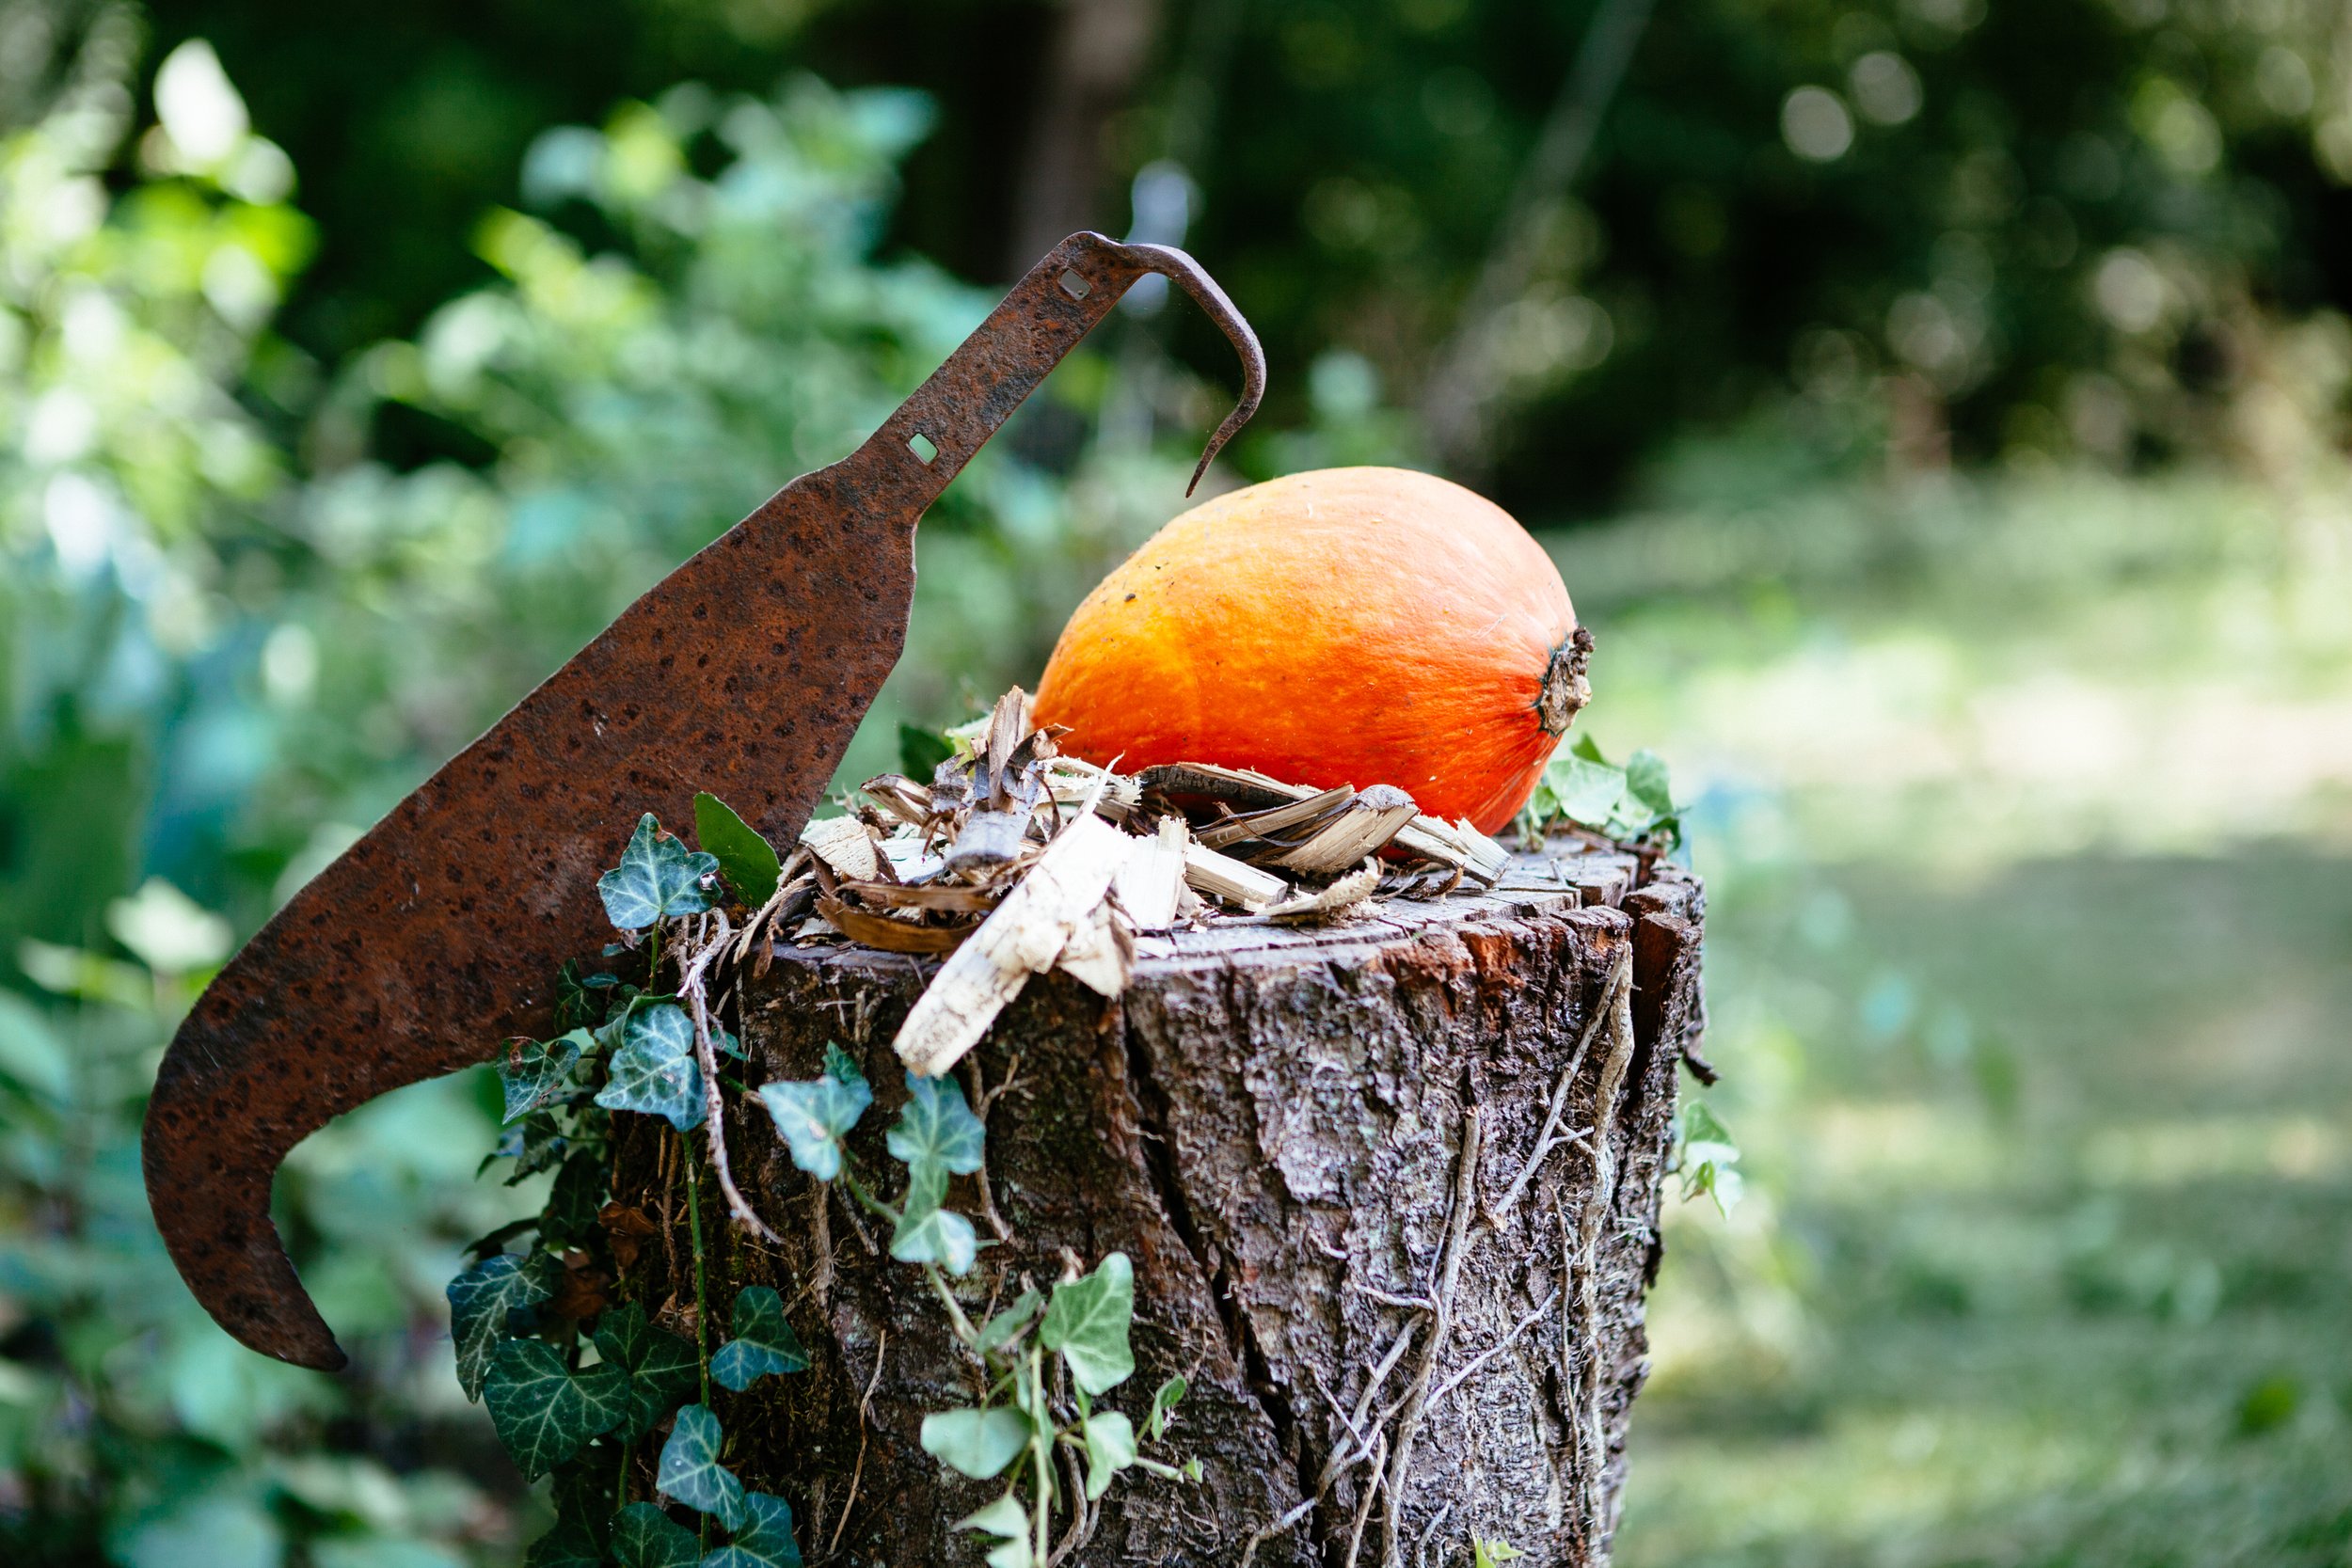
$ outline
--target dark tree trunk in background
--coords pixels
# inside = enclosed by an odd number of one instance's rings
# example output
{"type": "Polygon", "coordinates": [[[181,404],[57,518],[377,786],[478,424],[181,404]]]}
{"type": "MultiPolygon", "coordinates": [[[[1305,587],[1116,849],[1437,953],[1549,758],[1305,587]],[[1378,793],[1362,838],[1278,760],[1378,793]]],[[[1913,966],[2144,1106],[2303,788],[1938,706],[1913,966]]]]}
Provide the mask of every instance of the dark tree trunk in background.
{"type": "Polygon", "coordinates": [[[1086,228],[1122,232],[1123,209],[1104,209],[1104,137],[1113,118],[1133,100],[1157,34],[1162,10],[1160,0],[1067,0],[1024,150],[1007,277],[1018,277],[1067,234],[1086,228]]]}
{"type": "MultiPolygon", "coordinates": [[[[1131,989],[1110,1004],[1058,974],[1031,983],[961,1069],[967,1093],[989,1101],[986,1170],[957,1181],[949,1202],[1001,1238],[961,1288],[974,1312],[1060,1275],[1065,1247],[1089,1267],[1116,1248],[1135,1261],[1136,1376],[1104,1402],[1138,1417],[1168,1375],[1192,1380],[1160,1457],[1199,1459],[1204,1480],[1188,1486],[1129,1470],[1106,1496],[1078,1563],[1235,1565],[1256,1537],[1259,1564],[1467,1564],[1471,1536],[1508,1540],[1534,1565],[1602,1562],[1616,1513],[1627,1415],[1647,1369],[1642,1297],[1659,1260],[1658,1212],[1681,1057],[1697,1044],[1701,889],[1686,873],[1554,840],[1552,857],[1523,856],[1491,895],[1381,905],[1378,918],[1316,931],[1251,925],[1142,941],[1131,989]],[[1601,1126],[1605,1160],[1581,1136],[1601,1126]]],[[[775,1284],[815,1365],[722,1405],[738,1472],[794,1503],[808,1559],[898,1568],[978,1561],[978,1540],[948,1527],[1002,1490],[946,1473],[918,1447],[923,1414],[973,1402],[979,1390],[918,1270],[888,1260],[870,1224],[794,1170],[761,1117],[731,1125],[735,1164],[755,1206],[789,1241],[783,1256],[728,1224],[705,1182],[715,1314],[741,1283],[775,1284]]],[[[878,1096],[851,1145],[868,1169],[888,1169],[881,1134],[905,1096],[889,1041],[921,983],[913,959],[841,946],[783,951],[743,999],[743,1036],[755,1075],[815,1076],[829,1039],[861,1060],[878,1096]]],[[[641,1299],[693,1299],[681,1184],[669,1138],[644,1133],[624,1154],[620,1196],[669,1220],[669,1240],[647,1248],[641,1299]]]]}

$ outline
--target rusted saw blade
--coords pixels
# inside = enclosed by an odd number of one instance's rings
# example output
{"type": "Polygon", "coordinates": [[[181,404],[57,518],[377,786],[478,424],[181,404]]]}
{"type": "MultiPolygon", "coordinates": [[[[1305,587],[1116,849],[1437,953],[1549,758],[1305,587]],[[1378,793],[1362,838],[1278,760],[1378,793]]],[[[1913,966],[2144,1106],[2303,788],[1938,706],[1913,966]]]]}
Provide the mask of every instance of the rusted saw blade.
{"type": "Polygon", "coordinates": [[[1210,440],[1193,480],[1257,406],[1265,370],[1256,337],[1216,283],[1184,252],[1078,233],[1058,245],[874,436],[844,461],[798,479],[644,595],[599,637],[389,815],[279,911],[204,991],[165,1054],[144,1126],[143,1164],[155,1222],[188,1287],[225,1329],[256,1351],[326,1370],[346,1360],[294,1271],[268,1212],[272,1180],[287,1149],[332,1117],[391,1089],[488,1059],[508,1037],[549,1033],[557,966],[598,939],[597,874],[638,813],[687,821],[695,791],[712,790],[781,844],[799,835],[903,644],[914,581],[915,523],[974,453],[1137,277],[1160,272],[1186,290],[1220,325],[1244,360],[1242,397],[1210,440]]]}

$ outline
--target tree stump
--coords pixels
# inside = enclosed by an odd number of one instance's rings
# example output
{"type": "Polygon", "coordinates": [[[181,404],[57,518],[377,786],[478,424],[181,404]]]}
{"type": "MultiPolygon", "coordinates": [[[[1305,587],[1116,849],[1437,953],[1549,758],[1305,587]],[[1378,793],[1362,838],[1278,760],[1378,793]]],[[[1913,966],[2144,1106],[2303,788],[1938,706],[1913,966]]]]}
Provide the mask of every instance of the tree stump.
{"type": "MultiPolygon", "coordinates": [[[[1659,1262],[1658,1217],[1680,1063],[1698,1044],[1701,888],[1679,868],[1557,837],[1484,894],[1379,904],[1373,918],[1314,929],[1238,921],[1141,941],[1130,989],[1110,1002],[1057,973],[1035,979],[958,1071],[987,1125],[987,1165],[949,1195],[991,1243],[958,1291],[974,1315],[1120,1249],[1135,1263],[1136,1376],[1101,1402],[1139,1417],[1164,1377],[1190,1379],[1162,1453],[1199,1460],[1197,1484],[1126,1471],[1094,1511],[1077,1564],[1467,1564],[1472,1538],[1507,1541],[1533,1565],[1605,1562],[1624,1469],[1625,1422],[1647,1368],[1642,1298],[1659,1262]]],[[[950,1527],[1003,1489],[946,1472],[917,1443],[924,1413],[974,1402],[980,1391],[919,1271],[889,1259],[871,1221],[796,1171],[756,1107],[729,1112],[735,1168],[754,1206],[787,1241],[781,1253],[732,1224],[704,1183],[714,1315],[740,1284],[775,1285],[814,1363],[804,1375],[763,1380],[723,1410],[737,1472],[794,1503],[808,1560],[893,1568],[978,1561],[979,1539],[950,1527]]],[[[870,1169],[883,1166],[882,1130],[905,1096],[891,1037],[936,962],[836,944],[779,948],[738,1000],[754,1077],[815,1077],[832,1040],[862,1063],[878,1099],[850,1145],[870,1169]]],[[[615,1196],[667,1218],[670,1235],[644,1252],[641,1300],[694,1300],[675,1139],[650,1118],[631,1118],[615,1196]]]]}

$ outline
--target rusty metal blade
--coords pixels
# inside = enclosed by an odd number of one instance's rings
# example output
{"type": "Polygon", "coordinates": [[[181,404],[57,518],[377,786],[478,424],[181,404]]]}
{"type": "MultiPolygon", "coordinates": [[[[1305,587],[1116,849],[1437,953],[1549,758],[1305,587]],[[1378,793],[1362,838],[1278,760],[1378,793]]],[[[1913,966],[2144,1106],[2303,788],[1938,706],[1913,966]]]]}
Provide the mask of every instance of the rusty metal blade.
{"type": "Polygon", "coordinates": [[[1212,438],[1201,467],[1256,407],[1265,373],[1256,337],[1215,283],[1183,252],[1079,233],[1057,245],[874,436],[844,461],[798,479],[640,598],[606,631],[388,816],[278,912],[202,994],[165,1054],[146,1119],[142,1157],[154,1220],[188,1287],[225,1329],[250,1347],[288,1362],[332,1370],[346,1359],[294,1271],[268,1212],[272,1179],[288,1148],[332,1117],[391,1089],[490,1058],[507,1037],[549,1032],[556,967],[601,940],[596,879],[640,812],[687,822],[694,791],[712,790],[781,844],[797,838],[903,645],[914,581],[914,525],[960,469],[1135,280],[1150,271],[1169,276],[1209,310],[1243,356],[1241,401],[1212,438]]]}

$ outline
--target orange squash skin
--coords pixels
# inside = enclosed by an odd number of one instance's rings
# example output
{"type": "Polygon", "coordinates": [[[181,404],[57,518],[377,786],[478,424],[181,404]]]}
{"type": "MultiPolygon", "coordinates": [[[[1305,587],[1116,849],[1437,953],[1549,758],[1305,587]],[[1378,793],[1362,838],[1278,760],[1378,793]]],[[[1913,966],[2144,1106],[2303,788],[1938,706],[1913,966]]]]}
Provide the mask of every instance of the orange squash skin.
{"type": "Polygon", "coordinates": [[[1585,689],[1576,617],[1565,585],[1547,553],[1502,509],[1451,482],[1406,469],[1358,467],[1301,473],[1215,498],[1169,522],[1088,595],[1062,632],[1039,686],[1035,720],[1067,727],[1062,751],[1124,770],[1185,760],[1253,768],[1289,782],[1323,787],[1387,784],[1407,790],[1426,812],[1498,832],[1525,803],[1585,689]]]}

